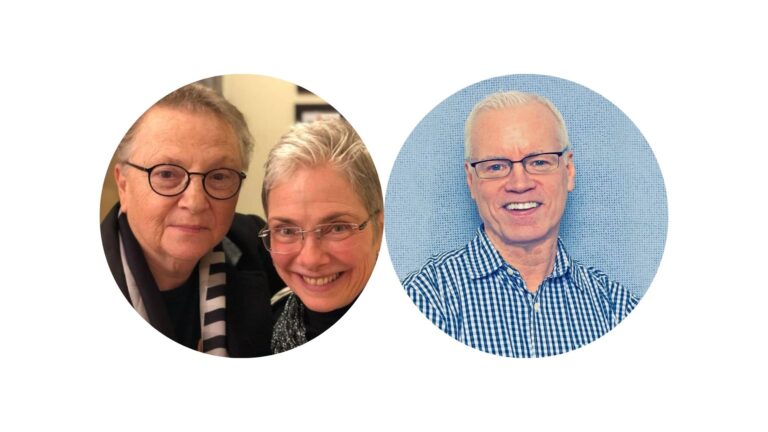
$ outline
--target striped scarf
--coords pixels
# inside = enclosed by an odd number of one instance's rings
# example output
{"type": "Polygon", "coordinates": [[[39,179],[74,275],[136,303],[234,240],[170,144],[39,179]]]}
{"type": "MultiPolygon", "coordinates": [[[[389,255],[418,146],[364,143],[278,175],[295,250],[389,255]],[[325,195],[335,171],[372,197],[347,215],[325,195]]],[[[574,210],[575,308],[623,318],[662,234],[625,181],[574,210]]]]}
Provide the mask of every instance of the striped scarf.
{"type": "MultiPolygon", "coordinates": [[[[160,292],[147,264],[141,248],[131,230],[124,213],[118,217],[119,229],[119,239],[121,259],[131,304],[142,317],[160,332],[173,340],[174,330],[160,292]]],[[[197,349],[208,354],[227,357],[226,340],[226,299],[225,295],[226,285],[226,269],[225,254],[220,243],[209,253],[201,259],[198,268],[199,278],[198,282],[200,307],[201,344],[197,349]]]]}

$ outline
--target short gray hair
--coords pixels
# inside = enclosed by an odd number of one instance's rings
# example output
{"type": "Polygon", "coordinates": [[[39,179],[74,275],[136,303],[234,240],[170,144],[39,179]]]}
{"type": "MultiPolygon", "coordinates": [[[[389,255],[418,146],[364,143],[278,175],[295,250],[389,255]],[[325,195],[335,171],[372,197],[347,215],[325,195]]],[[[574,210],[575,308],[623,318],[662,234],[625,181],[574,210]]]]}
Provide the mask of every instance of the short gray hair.
{"type": "Polygon", "coordinates": [[[475,120],[479,114],[486,111],[518,106],[534,102],[538,102],[549,108],[556,118],[558,125],[558,137],[564,151],[570,148],[570,144],[567,130],[564,119],[559,111],[552,102],[542,96],[535,94],[516,91],[510,91],[508,92],[500,92],[491,94],[476,104],[466,120],[465,125],[464,142],[465,146],[464,153],[465,160],[469,161],[471,154],[471,135],[475,120]]]}
{"type": "Polygon", "coordinates": [[[174,108],[196,113],[201,112],[208,112],[218,117],[230,126],[237,137],[240,148],[240,153],[244,170],[248,169],[254,145],[253,139],[243,115],[238,109],[217,92],[201,84],[193,83],[180,88],[165,96],[154,104],[132,125],[119,144],[116,152],[117,160],[121,162],[127,161],[132,149],[133,140],[143,119],[152,108],[160,106],[174,108]]]}
{"type": "MultiPolygon", "coordinates": [[[[348,182],[361,200],[369,215],[372,216],[383,210],[383,196],[378,175],[371,157],[357,132],[344,119],[331,119],[319,120],[309,123],[298,123],[270,150],[265,163],[265,174],[262,190],[262,204],[268,215],[267,199],[270,192],[279,182],[287,178],[299,168],[310,168],[326,164],[337,170],[348,182]]],[[[374,224],[378,234],[379,226],[375,217],[374,224]]]]}

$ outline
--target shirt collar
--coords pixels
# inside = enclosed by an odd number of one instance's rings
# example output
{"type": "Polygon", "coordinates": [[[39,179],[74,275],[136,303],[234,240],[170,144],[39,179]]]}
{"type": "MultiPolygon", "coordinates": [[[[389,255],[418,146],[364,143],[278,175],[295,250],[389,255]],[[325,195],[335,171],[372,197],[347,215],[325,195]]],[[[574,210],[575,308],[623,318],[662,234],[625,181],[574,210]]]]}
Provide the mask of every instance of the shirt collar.
{"type": "MultiPolygon", "coordinates": [[[[481,224],[477,230],[475,236],[467,246],[469,256],[471,261],[469,268],[469,276],[473,279],[483,278],[498,270],[506,268],[508,265],[491,242],[484,230],[484,225],[481,224]]],[[[549,278],[557,278],[567,274],[571,267],[571,259],[562,241],[558,236],[557,249],[553,271],[550,273],[549,278]]]]}
{"type": "Polygon", "coordinates": [[[492,244],[484,231],[484,225],[481,224],[477,230],[475,236],[467,246],[470,263],[469,267],[469,276],[473,279],[477,279],[485,277],[498,270],[506,266],[506,263],[499,253],[492,244]]]}
{"type": "Polygon", "coordinates": [[[557,247],[557,251],[553,270],[549,277],[560,277],[568,273],[571,267],[571,259],[569,255],[566,250],[561,238],[558,236],[557,247]]]}

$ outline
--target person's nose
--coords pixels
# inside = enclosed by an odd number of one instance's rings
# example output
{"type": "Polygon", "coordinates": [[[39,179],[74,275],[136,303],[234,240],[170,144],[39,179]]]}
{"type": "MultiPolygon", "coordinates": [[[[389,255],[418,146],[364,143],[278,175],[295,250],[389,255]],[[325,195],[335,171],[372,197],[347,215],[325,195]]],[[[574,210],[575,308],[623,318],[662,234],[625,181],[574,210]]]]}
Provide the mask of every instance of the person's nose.
{"type": "Polygon", "coordinates": [[[314,232],[305,232],[302,248],[296,258],[296,263],[309,270],[318,268],[329,262],[330,258],[328,254],[324,249],[322,242],[314,232]]]}
{"type": "Polygon", "coordinates": [[[186,190],[182,193],[179,201],[179,205],[193,213],[198,213],[208,208],[210,204],[208,196],[204,189],[202,176],[192,175],[190,178],[190,182],[186,190]]]}
{"type": "Polygon", "coordinates": [[[505,189],[510,192],[521,193],[525,192],[535,187],[535,183],[532,178],[532,177],[524,168],[523,163],[514,163],[510,172],[505,180],[505,189]]]}

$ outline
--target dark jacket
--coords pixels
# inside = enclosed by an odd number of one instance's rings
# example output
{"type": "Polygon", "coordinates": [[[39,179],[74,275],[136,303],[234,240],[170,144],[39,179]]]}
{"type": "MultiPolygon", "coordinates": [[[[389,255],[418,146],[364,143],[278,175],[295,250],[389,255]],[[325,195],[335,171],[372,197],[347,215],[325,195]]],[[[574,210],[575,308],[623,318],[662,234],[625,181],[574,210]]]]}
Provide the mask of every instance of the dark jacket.
{"type": "MultiPolygon", "coordinates": [[[[270,255],[256,234],[266,223],[257,216],[236,214],[231,227],[224,241],[224,248],[227,259],[226,308],[226,325],[227,349],[230,357],[255,357],[271,354],[270,343],[272,332],[272,315],[270,301],[272,294],[285,286],[273,267],[270,255]]],[[[118,213],[119,205],[116,205],[105,218],[101,225],[102,240],[108,264],[120,290],[130,303],[127,286],[121,260],[118,236],[118,213]]],[[[172,334],[173,329],[161,328],[163,324],[151,324],[165,335],[172,334]]],[[[144,299],[145,303],[150,299],[144,299]]]]}

